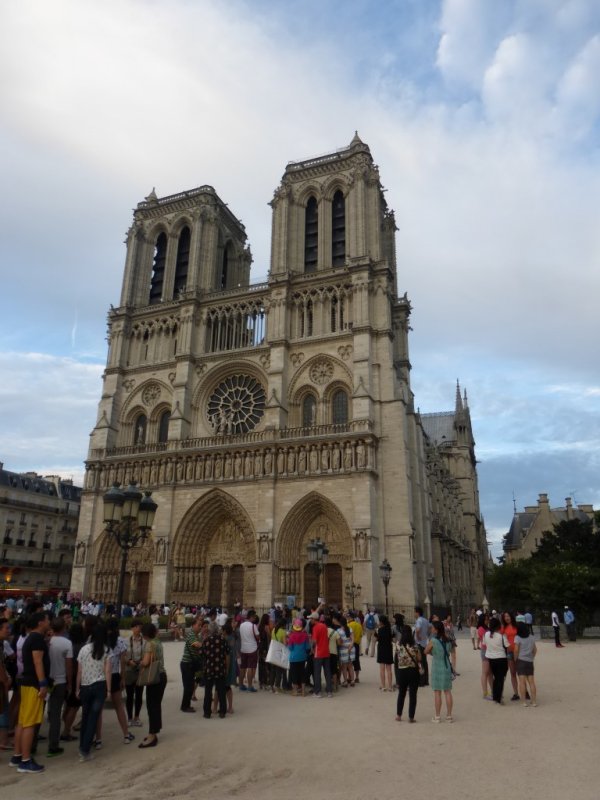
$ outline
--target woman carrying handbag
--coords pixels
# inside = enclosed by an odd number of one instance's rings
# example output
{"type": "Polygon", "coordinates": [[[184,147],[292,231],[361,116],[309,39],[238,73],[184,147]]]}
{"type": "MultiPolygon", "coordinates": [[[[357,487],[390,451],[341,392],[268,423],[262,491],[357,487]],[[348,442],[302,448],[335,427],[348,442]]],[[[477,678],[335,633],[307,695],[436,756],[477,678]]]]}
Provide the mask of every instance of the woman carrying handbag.
{"type": "Polygon", "coordinates": [[[147,623],[142,626],[142,636],[144,640],[144,649],[139,672],[138,685],[146,686],[146,702],[149,724],[149,733],[138,746],[143,749],[156,746],[158,742],[158,735],[162,727],[162,701],[167,681],[167,677],[164,665],[164,659],[162,643],[156,637],[156,627],[151,623],[147,623]]]}

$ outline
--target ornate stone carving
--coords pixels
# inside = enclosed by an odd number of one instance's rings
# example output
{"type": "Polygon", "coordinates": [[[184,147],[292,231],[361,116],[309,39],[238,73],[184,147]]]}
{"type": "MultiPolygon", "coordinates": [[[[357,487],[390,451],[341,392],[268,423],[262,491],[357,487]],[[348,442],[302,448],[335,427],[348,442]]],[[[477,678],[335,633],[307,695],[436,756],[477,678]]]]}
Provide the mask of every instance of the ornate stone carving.
{"type": "Polygon", "coordinates": [[[168,545],[167,541],[164,537],[160,537],[162,538],[157,539],[155,546],[155,564],[163,564],[167,563],[167,559],[168,545]]]}
{"type": "Polygon", "coordinates": [[[201,363],[196,365],[195,370],[196,374],[200,377],[206,372],[207,366],[205,363],[201,363]]]}
{"type": "Polygon", "coordinates": [[[355,558],[361,560],[367,560],[371,557],[370,548],[370,536],[366,530],[358,530],[355,536],[354,542],[355,558]]]}
{"type": "Polygon", "coordinates": [[[264,389],[260,383],[255,378],[245,375],[232,375],[217,386],[209,399],[207,413],[211,424],[216,434],[234,434],[245,433],[254,429],[261,419],[264,413],[266,397],[264,389]]]}
{"type": "Polygon", "coordinates": [[[123,381],[123,386],[128,394],[131,392],[135,386],[136,382],[134,378],[130,378],[123,381]]]}
{"type": "Polygon", "coordinates": [[[270,561],[271,557],[271,545],[270,538],[268,534],[260,534],[258,542],[258,561],[270,561]]]}
{"type": "Polygon", "coordinates": [[[152,406],[156,404],[160,398],[161,394],[161,389],[159,385],[155,383],[152,383],[145,387],[142,393],[142,402],[148,407],[152,406]]]}
{"type": "Polygon", "coordinates": [[[264,353],[259,356],[259,360],[266,371],[270,368],[270,356],[268,353],[264,353]]]}
{"type": "Polygon", "coordinates": [[[173,372],[168,373],[168,377],[169,381],[171,384],[172,385],[174,384],[176,376],[176,372],[173,371],[173,372]]]}
{"type": "Polygon", "coordinates": [[[81,566],[85,565],[86,557],[86,546],[83,541],[79,541],[75,548],[75,561],[74,559],[75,566],[81,566]]]}
{"type": "Polygon", "coordinates": [[[338,347],[338,353],[343,360],[348,360],[353,350],[352,345],[343,345],[338,347]]]}
{"type": "Polygon", "coordinates": [[[333,376],[333,364],[328,358],[320,358],[314,362],[310,368],[309,375],[312,382],[318,385],[324,385],[328,383],[333,376]]]}
{"type": "Polygon", "coordinates": [[[303,362],[305,357],[303,352],[299,352],[297,353],[292,353],[290,357],[291,362],[294,367],[299,367],[303,362]]]}

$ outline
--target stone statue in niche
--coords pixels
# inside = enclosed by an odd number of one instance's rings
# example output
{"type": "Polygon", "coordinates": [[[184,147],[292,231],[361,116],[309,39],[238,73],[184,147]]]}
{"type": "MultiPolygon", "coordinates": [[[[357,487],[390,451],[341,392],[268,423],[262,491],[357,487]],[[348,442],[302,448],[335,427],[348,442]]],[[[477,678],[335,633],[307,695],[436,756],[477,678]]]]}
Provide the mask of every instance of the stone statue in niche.
{"type": "Polygon", "coordinates": [[[157,481],[157,462],[153,461],[151,465],[150,472],[150,482],[152,485],[156,485],[157,481]]]}
{"type": "Polygon", "coordinates": [[[360,470],[366,466],[365,452],[365,448],[363,442],[359,442],[356,449],[357,455],[357,466],[360,470]]]}
{"type": "Polygon", "coordinates": [[[212,480],[213,468],[212,458],[210,456],[205,459],[205,467],[204,474],[205,480],[212,480]]]}
{"type": "Polygon", "coordinates": [[[321,453],[321,465],[322,471],[328,471],[329,467],[329,449],[327,446],[323,446],[321,453]]]}
{"type": "Polygon", "coordinates": [[[348,470],[352,470],[352,448],[350,443],[347,443],[345,447],[344,454],[344,469],[348,470]]]}
{"type": "Polygon", "coordinates": [[[195,465],[195,479],[200,482],[203,478],[204,472],[204,458],[205,457],[201,456],[197,458],[195,465]]]}
{"type": "Polygon", "coordinates": [[[289,474],[294,473],[295,469],[296,454],[294,449],[290,448],[288,451],[287,462],[287,471],[289,474]]]}
{"type": "Polygon", "coordinates": [[[224,474],[225,479],[230,479],[232,474],[232,459],[230,454],[225,455],[224,474]]]}
{"type": "Polygon", "coordinates": [[[82,566],[85,564],[86,552],[86,547],[85,542],[81,541],[77,543],[75,557],[75,566],[82,566]]]}
{"type": "Polygon", "coordinates": [[[355,550],[356,558],[361,559],[367,559],[369,556],[369,543],[367,534],[365,530],[360,530],[357,534],[355,540],[355,550]]]}
{"type": "Polygon", "coordinates": [[[193,479],[194,468],[193,461],[192,459],[188,459],[186,465],[186,481],[192,481],[193,479]]]}
{"type": "Polygon", "coordinates": [[[172,462],[169,458],[167,461],[165,473],[165,479],[167,483],[171,483],[173,480],[173,466],[172,462]]]}
{"type": "Polygon", "coordinates": [[[303,475],[306,471],[307,457],[305,449],[301,446],[298,456],[298,473],[303,475]]]}
{"type": "Polygon", "coordinates": [[[269,538],[267,534],[262,534],[259,539],[259,551],[258,556],[260,561],[266,561],[270,560],[270,543],[269,538]]]}
{"type": "Polygon", "coordinates": [[[318,471],[319,463],[319,455],[315,445],[313,445],[310,450],[309,458],[310,472],[314,473],[318,471]]]}
{"type": "Polygon", "coordinates": [[[177,482],[181,482],[183,480],[184,470],[184,465],[182,460],[178,458],[176,465],[176,476],[177,482]]]}
{"type": "Polygon", "coordinates": [[[280,475],[284,473],[285,465],[285,452],[283,449],[279,449],[277,455],[277,473],[280,475]]]}
{"type": "Polygon", "coordinates": [[[254,457],[254,477],[258,478],[262,476],[262,472],[263,468],[262,463],[262,454],[258,450],[254,457]]]}
{"type": "Polygon", "coordinates": [[[272,472],[273,466],[273,457],[270,449],[267,449],[265,455],[264,464],[265,474],[269,476],[272,472]]]}
{"type": "Polygon", "coordinates": [[[215,479],[221,479],[223,467],[222,456],[218,455],[215,459],[215,479]]]}
{"type": "Polygon", "coordinates": [[[143,468],[142,471],[142,484],[147,485],[149,481],[149,466],[147,462],[144,462],[143,468]]]}
{"type": "Polygon", "coordinates": [[[251,453],[247,452],[245,456],[244,465],[244,474],[246,478],[251,478],[253,473],[253,458],[251,453]]]}
{"type": "Polygon", "coordinates": [[[161,564],[166,563],[167,557],[167,552],[166,540],[162,537],[157,540],[155,550],[155,559],[156,563],[161,564]]]}
{"type": "Polygon", "coordinates": [[[237,452],[235,456],[234,465],[234,472],[235,478],[241,478],[243,465],[241,453],[237,452]]]}
{"type": "Polygon", "coordinates": [[[332,469],[335,471],[339,471],[341,464],[341,455],[340,450],[338,445],[336,444],[333,449],[332,456],[332,469]]]}

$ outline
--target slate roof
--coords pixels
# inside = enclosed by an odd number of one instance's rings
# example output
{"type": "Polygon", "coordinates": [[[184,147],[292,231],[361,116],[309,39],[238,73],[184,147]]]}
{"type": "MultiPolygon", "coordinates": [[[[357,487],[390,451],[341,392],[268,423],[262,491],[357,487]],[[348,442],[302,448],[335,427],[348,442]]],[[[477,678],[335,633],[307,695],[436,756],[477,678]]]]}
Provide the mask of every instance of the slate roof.
{"type": "Polygon", "coordinates": [[[455,416],[455,412],[435,412],[437,413],[422,414],[420,415],[424,431],[432,442],[439,444],[456,441],[456,432],[454,426],[455,416]]]}
{"type": "Polygon", "coordinates": [[[12,489],[53,497],[60,497],[65,500],[73,502],[80,502],[82,489],[69,483],[59,482],[60,496],[55,483],[33,474],[22,474],[0,469],[0,486],[5,486],[12,489]]]}

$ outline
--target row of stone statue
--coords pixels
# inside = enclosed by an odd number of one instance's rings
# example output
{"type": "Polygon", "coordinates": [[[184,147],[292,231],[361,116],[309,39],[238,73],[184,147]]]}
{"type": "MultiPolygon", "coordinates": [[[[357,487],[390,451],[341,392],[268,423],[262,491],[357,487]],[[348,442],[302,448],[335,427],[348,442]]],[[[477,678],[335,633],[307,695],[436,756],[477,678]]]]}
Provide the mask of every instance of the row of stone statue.
{"type": "Polygon", "coordinates": [[[375,468],[375,448],[371,443],[360,440],[338,443],[322,443],[318,444],[198,455],[185,457],[171,457],[113,464],[88,463],[85,484],[86,489],[108,488],[116,482],[124,484],[133,479],[143,486],[153,486],[172,483],[254,479],[275,476],[290,477],[355,471],[375,468]]]}

